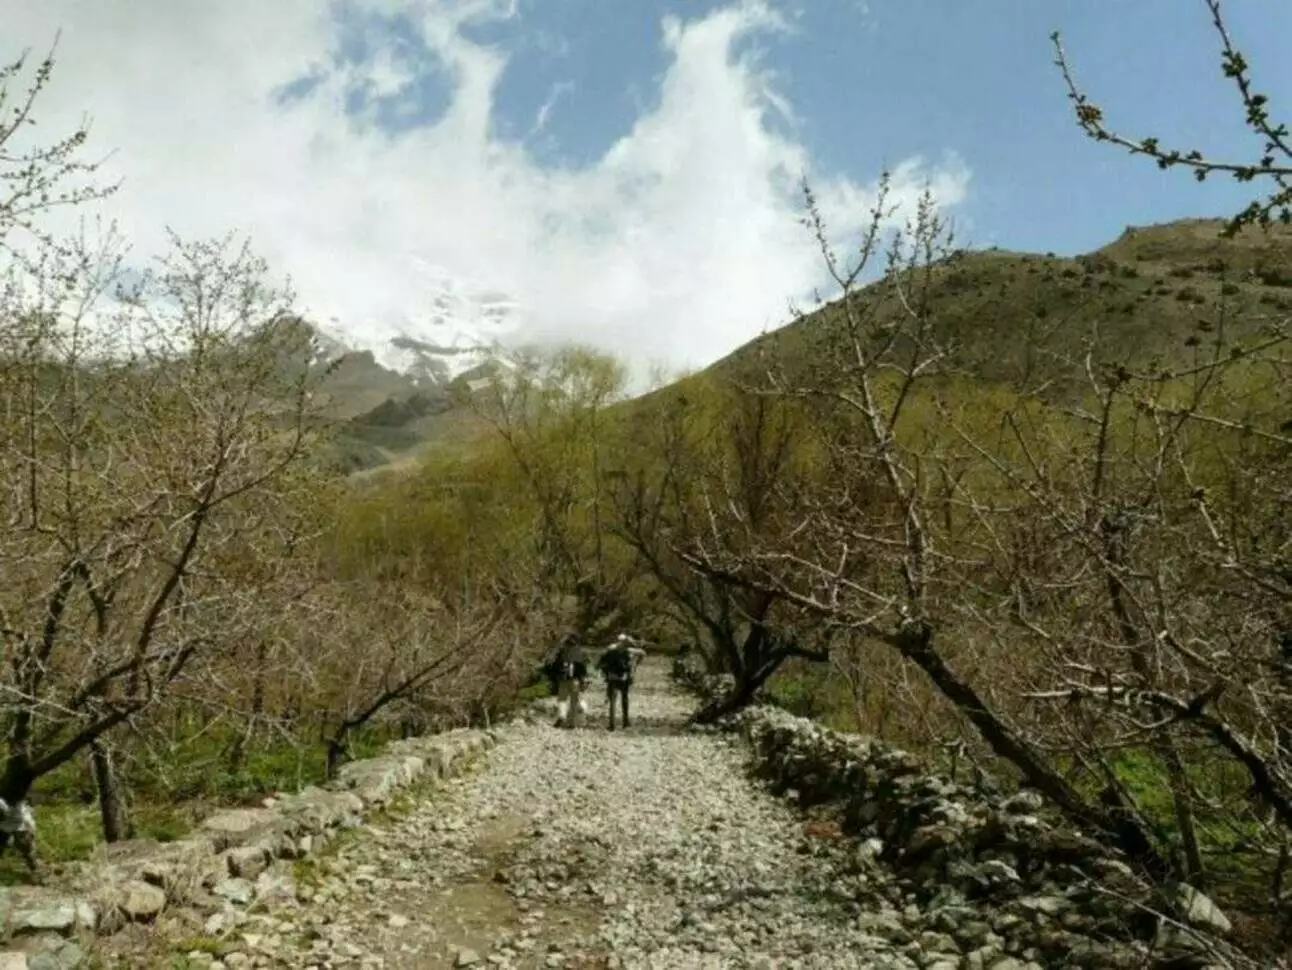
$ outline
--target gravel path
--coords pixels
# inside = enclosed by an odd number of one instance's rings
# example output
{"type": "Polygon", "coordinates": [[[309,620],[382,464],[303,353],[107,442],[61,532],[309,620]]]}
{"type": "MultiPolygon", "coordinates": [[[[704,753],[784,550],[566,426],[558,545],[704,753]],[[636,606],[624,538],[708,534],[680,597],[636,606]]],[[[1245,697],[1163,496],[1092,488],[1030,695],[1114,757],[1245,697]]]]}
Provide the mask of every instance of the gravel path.
{"type": "Polygon", "coordinates": [[[511,726],[483,764],[390,822],[370,825],[336,851],[310,863],[293,899],[249,919],[232,934],[242,948],[214,963],[195,955],[194,963],[230,967],[295,967],[428,968],[465,966],[603,968],[917,968],[917,943],[901,946],[864,931],[875,923],[855,900],[869,895],[845,842],[808,834],[801,817],[746,779],[740,747],[728,738],[680,730],[691,703],[671,689],[660,661],[646,662],[634,693],[635,721],[630,731],[606,732],[596,703],[591,725],[569,732],[542,725],[511,726]]]}

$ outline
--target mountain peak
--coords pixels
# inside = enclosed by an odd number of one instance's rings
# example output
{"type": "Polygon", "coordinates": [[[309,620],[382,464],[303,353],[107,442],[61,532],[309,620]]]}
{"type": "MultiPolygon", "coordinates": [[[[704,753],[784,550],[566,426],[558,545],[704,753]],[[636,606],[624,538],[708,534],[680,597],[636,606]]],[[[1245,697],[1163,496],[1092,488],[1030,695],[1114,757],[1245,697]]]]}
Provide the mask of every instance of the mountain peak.
{"type": "Polygon", "coordinates": [[[414,259],[412,263],[422,296],[415,308],[342,321],[334,316],[317,329],[335,355],[357,350],[369,350],[380,365],[411,380],[418,387],[442,386],[485,363],[497,359],[502,345],[518,331],[521,319],[518,303],[503,292],[448,275],[442,268],[414,259]]]}

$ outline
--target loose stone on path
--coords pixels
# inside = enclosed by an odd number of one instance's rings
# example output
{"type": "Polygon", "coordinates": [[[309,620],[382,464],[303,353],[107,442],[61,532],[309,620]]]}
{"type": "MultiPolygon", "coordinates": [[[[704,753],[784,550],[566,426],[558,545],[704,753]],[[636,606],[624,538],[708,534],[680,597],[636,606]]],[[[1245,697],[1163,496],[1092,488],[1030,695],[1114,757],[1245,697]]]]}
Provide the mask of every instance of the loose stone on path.
{"type": "Polygon", "coordinates": [[[681,730],[694,703],[669,685],[663,662],[648,662],[641,670],[632,729],[608,733],[594,714],[585,730],[558,730],[545,723],[511,725],[478,771],[455,780],[399,818],[375,826],[309,865],[313,873],[298,886],[297,898],[239,918],[223,934],[224,955],[200,961],[209,967],[365,967],[386,970],[467,967],[669,970],[673,968],[883,968],[923,970],[961,966],[962,954],[951,936],[919,938],[904,929],[901,901],[878,873],[859,863],[850,842],[807,835],[800,815],[747,780],[744,749],[732,738],[681,730]]]}

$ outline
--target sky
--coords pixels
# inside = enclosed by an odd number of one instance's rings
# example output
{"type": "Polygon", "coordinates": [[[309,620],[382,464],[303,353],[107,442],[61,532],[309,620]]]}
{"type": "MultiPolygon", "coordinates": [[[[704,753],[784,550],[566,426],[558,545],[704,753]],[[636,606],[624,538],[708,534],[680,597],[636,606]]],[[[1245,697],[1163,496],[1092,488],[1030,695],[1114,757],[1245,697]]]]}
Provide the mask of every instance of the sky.
{"type": "MultiPolygon", "coordinates": [[[[895,171],[895,197],[908,203],[930,184],[967,245],[1072,254],[1098,248],[1132,225],[1237,211],[1249,198],[1246,188],[1220,181],[1203,184],[1086,139],[1075,126],[1047,36],[1060,29],[1079,79],[1117,129],[1223,155],[1254,156],[1260,147],[1244,129],[1235,91],[1220,75],[1217,44],[1202,0],[218,0],[0,0],[0,60],[31,47],[42,53],[61,29],[55,76],[39,107],[37,131],[57,135],[92,117],[91,152],[110,155],[104,171],[124,184],[98,211],[118,220],[140,261],[164,249],[167,226],[189,238],[243,232],[278,271],[290,274],[306,312],[344,328],[360,345],[421,324],[442,279],[513,301],[523,310],[515,339],[584,342],[620,356],[634,366],[700,367],[789,318],[788,308],[823,283],[820,257],[801,223],[800,181],[807,177],[840,237],[861,223],[881,170],[895,171]]],[[[1292,33],[1292,4],[1284,0],[1228,0],[1230,30],[1252,63],[1259,88],[1292,115],[1292,65],[1279,48],[1292,33]]]]}

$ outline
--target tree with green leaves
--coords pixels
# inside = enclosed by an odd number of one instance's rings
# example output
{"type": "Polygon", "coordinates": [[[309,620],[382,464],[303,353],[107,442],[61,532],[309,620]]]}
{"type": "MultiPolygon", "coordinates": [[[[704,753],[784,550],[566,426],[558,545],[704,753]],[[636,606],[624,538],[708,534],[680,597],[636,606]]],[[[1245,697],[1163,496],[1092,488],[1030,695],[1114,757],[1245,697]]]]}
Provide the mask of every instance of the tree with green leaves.
{"type": "Polygon", "coordinates": [[[553,352],[516,353],[494,376],[486,388],[465,392],[465,404],[488,423],[509,457],[527,493],[521,498],[534,514],[533,542],[542,581],[557,594],[578,604],[572,632],[581,637],[597,637],[613,626],[631,622],[628,592],[634,573],[619,551],[607,544],[608,520],[607,462],[614,429],[607,410],[624,395],[625,371],[614,359],[580,347],[566,347],[553,352]]]}
{"type": "Polygon", "coordinates": [[[793,528],[793,477],[802,473],[809,432],[807,423],[784,401],[735,386],[707,387],[695,380],[684,390],[660,392],[629,416],[632,446],[615,472],[615,534],[625,541],[663,594],[656,603],[674,613],[682,628],[692,628],[710,672],[732,677],[732,689],[715,697],[694,716],[698,723],[710,723],[750,703],[787,660],[795,657],[820,662],[829,656],[807,627],[798,626],[799,611],[774,589],[747,584],[703,568],[704,551],[718,535],[724,543],[765,543],[793,528]]]}
{"type": "Polygon", "coordinates": [[[536,650],[566,618],[538,577],[537,556],[524,554],[528,519],[523,510],[526,485],[507,474],[509,461],[491,442],[461,453],[430,453],[415,472],[338,496],[333,527],[319,555],[325,585],[298,623],[302,640],[311,644],[301,664],[311,684],[314,706],[322,717],[329,775],[347,757],[351,737],[391,716],[417,726],[441,726],[477,719],[486,721],[510,701],[536,663],[536,650]]]}

